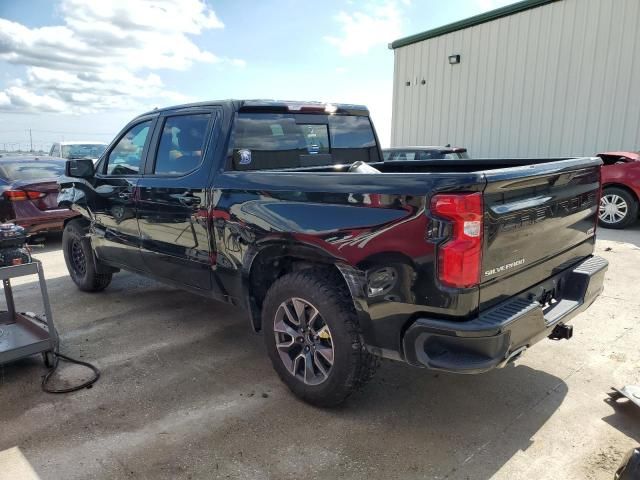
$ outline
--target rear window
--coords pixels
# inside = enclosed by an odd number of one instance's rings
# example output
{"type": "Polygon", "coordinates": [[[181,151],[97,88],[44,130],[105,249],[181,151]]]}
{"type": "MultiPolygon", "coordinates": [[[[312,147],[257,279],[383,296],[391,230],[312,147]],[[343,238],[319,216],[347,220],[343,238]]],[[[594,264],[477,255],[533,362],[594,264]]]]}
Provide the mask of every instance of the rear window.
{"type": "Polygon", "coordinates": [[[372,162],[379,161],[378,149],[369,117],[360,116],[308,114],[240,113],[236,118],[231,163],[235,170],[258,170],[307,167],[340,164],[349,164],[357,161],[372,162]]]}
{"type": "Polygon", "coordinates": [[[9,162],[0,164],[0,177],[8,181],[46,179],[56,178],[64,174],[65,163],[61,161],[60,162],[44,161],[22,161],[18,162],[9,162]]]}

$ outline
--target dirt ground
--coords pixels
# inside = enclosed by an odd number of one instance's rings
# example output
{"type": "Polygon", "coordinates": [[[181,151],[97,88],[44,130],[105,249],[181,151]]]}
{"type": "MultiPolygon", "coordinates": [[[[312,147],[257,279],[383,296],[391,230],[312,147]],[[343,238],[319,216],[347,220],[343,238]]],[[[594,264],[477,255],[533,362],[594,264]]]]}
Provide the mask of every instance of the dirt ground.
{"type": "MultiPolygon", "coordinates": [[[[94,388],[67,395],[47,395],[40,390],[40,380],[45,370],[39,357],[0,367],[0,453],[15,446],[42,479],[188,478],[275,479],[295,478],[416,479],[610,479],[624,452],[640,443],[640,408],[630,405],[611,406],[604,401],[611,386],[640,383],[640,225],[626,231],[599,230],[598,253],[610,260],[605,292],[587,312],[574,319],[574,338],[567,342],[542,341],[513,366],[478,376],[444,375],[385,361],[373,382],[340,409],[320,410],[296,400],[278,380],[264,352],[262,338],[249,332],[248,321],[239,310],[129,274],[118,274],[104,294],[80,293],[68,278],[58,239],[37,255],[44,263],[56,323],[62,338],[62,352],[97,364],[103,375],[94,388]]],[[[20,310],[39,311],[37,283],[30,280],[15,285],[16,302],[20,310]]],[[[76,380],[83,373],[66,365],[59,381],[76,380]]],[[[7,478],[8,469],[0,464],[0,480],[7,478]]]]}

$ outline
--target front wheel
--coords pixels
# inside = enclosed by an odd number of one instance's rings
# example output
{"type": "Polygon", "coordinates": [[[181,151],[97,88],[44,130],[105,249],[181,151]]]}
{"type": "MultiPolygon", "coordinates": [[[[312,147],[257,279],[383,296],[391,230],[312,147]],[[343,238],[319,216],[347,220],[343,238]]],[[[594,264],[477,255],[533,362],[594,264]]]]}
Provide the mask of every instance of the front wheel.
{"type": "Polygon", "coordinates": [[[338,405],[371,378],[377,366],[377,358],[367,352],[362,342],[355,309],[346,289],[337,287],[340,283],[331,270],[311,269],[285,275],[276,281],[269,290],[263,304],[262,322],[266,347],[274,368],[281,379],[295,395],[312,404],[325,407],[338,405]]]}
{"type": "Polygon", "coordinates": [[[600,225],[607,228],[620,229],[625,228],[637,219],[638,213],[638,202],[630,193],[623,189],[615,187],[608,187],[603,190],[599,208],[599,219],[600,225]]]}
{"type": "Polygon", "coordinates": [[[112,279],[112,273],[97,273],[93,253],[89,239],[85,235],[85,230],[79,222],[75,221],[70,221],[64,228],[62,240],[62,245],[65,262],[71,278],[80,290],[90,292],[96,292],[104,290],[110,283],[112,279]]]}

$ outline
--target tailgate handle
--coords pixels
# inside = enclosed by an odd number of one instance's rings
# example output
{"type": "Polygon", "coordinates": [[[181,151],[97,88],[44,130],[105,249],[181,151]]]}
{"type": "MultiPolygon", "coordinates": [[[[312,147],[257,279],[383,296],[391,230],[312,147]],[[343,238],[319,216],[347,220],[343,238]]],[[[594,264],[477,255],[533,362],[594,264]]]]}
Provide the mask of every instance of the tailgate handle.
{"type": "Polygon", "coordinates": [[[528,199],[517,201],[501,205],[495,205],[490,207],[492,211],[498,214],[505,214],[524,209],[538,207],[550,201],[554,197],[548,196],[539,196],[528,199]]]}

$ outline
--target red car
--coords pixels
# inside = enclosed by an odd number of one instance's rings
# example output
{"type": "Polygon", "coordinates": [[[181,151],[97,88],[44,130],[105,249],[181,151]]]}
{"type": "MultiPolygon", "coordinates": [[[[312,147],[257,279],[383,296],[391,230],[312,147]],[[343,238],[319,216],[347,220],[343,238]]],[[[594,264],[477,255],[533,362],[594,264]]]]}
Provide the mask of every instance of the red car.
{"type": "Polygon", "coordinates": [[[14,223],[25,228],[30,235],[52,232],[62,231],[64,219],[78,214],[70,210],[59,208],[57,202],[58,187],[57,179],[64,174],[65,160],[53,157],[19,156],[12,157],[0,157],[0,223],[14,223]]]}
{"type": "Polygon", "coordinates": [[[603,160],[604,164],[602,168],[602,179],[603,189],[599,212],[600,225],[604,227],[620,229],[628,226],[636,221],[638,216],[640,193],[640,152],[607,152],[596,155],[603,160]]]}

